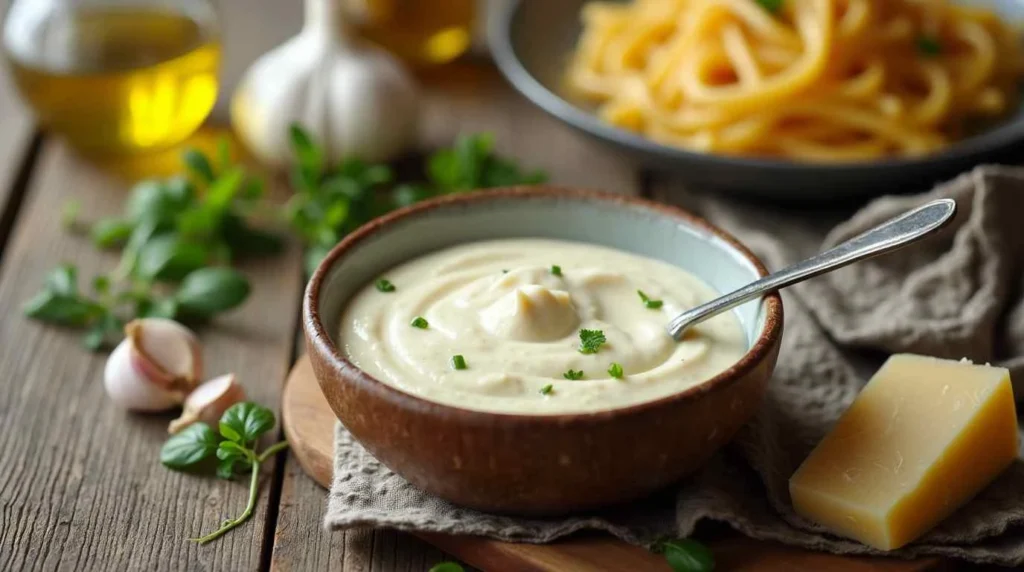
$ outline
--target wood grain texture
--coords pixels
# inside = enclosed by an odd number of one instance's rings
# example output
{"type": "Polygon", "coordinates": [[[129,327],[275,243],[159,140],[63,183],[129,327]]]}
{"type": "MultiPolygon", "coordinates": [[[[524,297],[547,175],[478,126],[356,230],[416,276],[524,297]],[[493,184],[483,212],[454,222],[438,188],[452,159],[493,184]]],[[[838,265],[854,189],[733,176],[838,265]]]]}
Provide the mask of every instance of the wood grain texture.
{"type": "MultiPolygon", "coordinates": [[[[65,260],[78,264],[83,281],[114,266],[116,256],[95,250],[87,239],[64,234],[60,228],[60,204],[74,196],[86,206],[84,215],[91,218],[120,211],[125,186],[74,158],[61,143],[47,143],[41,153],[41,160],[0,270],[0,465],[5,469],[0,484],[0,570],[48,569],[251,570],[259,567],[266,532],[268,475],[263,480],[263,496],[251,521],[214,543],[201,547],[185,539],[215,529],[223,519],[242,512],[248,495],[246,484],[171,472],[160,465],[158,458],[170,415],[134,415],[120,410],[107,400],[101,381],[106,355],[89,353],[80,346],[79,334],[24,319],[19,308],[40,286],[48,270],[65,260]]],[[[234,370],[252,399],[276,408],[296,326],[295,303],[301,289],[299,252],[292,247],[287,254],[242,268],[253,283],[253,293],[245,308],[221,317],[200,332],[204,344],[208,376],[234,370]]]]}

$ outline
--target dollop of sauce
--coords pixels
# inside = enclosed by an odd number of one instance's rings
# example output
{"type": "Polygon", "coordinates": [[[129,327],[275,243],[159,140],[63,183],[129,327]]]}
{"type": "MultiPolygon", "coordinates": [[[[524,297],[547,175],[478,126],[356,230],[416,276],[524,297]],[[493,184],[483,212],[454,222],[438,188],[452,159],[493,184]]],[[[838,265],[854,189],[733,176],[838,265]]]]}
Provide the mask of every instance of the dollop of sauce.
{"type": "Polygon", "coordinates": [[[747,342],[735,313],[724,313],[690,330],[681,342],[673,340],[664,329],[670,319],[682,311],[716,296],[714,290],[684,270],[650,258],[595,245],[544,239],[506,239],[458,245],[407,262],[381,274],[396,286],[393,292],[380,292],[370,283],[355,294],[343,312],[340,345],[348,359],[378,380],[426,399],[473,410],[535,414],[557,414],[611,409],[654,400],[697,385],[731,366],[747,351],[747,342]],[[580,352],[580,330],[601,330],[606,340],[593,354],[580,352]],[[450,363],[453,355],[463,355],[467,368],[455,370],[450,363]],[[613,363],[622,367],[623,375],[617,379],[608,372],[613,363]],[[638,292],[662,303],[656,308],[644,303],[638,292]],[[568,371],[583,372],[580,379],[566,379],[568,371]],[[418,316],[426,321],[426,328],[411,325],[418,316]]]}

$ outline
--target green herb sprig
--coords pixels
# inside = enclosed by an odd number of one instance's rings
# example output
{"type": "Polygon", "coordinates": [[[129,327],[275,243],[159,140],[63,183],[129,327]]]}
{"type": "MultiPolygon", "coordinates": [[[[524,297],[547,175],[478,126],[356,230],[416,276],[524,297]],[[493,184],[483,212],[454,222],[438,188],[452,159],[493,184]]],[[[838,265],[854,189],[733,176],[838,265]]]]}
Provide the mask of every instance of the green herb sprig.
{"type": "Polygon", "coordinates": [[[584,376],[584,372],[581,370],[574,370],[570,369],[562,374],[564,379],[571,380],[581,380],[584,376]]]}
{"type": "Polygon", "coordinates": [[[600,347],[606,343],[606,338],[602,330],[581,329],[579,333],[580,343],[578,350],[582,354],[595,354],[599,351],[600,347]]]}
{"type": "Polygon", "coordinates": [[[86,226],[78,220],[80,206],[75,203],[65,207],[65,224],[72,229],[86,230],[97,248],[121,248],[121,260],[114,271],[92,278],[92,294],[83,293],[77,285],[77,267],[67,263],[51,271],[42,288],[23,308],[25,315],[40,321],[87,330],[82,343],[92,351],[119,341],[125,322],[137,317],[161,317],[190,322],[205,321],[242,303],[250,293],[250,284],[243,274],[226,266],[237,259],[279,251],[283,243],[279,236],[251,227],[245,216],[256,208],[263,194],[263,181],[248,175],[242,167],[231,163],[226,141],[221,141],[217,165],[195,148],[185,151],[181,157],[188,176],[143,181],[133,187],[121,216],[102,219],[86,226]]]}
{"type": "Polygon", "coordinates": [[[663,300],[656,300],[649,298],[641,289],[636,291],[645,307],[649,309],[660,309],[663,305],[663,300]]]}
{"type": "Polygon", "coordinates": [[[216,458],[216,476],[232,480],[239,471],[250,472],[250,487],[247,505],[239,516],[225,520],[217,530],[192,540],[201,544],[210,542],[243,523],[253,514],[257,500],[260,465],[289,445],[284,441],[273,444],[259,453],[255,447],[259,438],[275,427],[276,419],[273,411],[252,402],[242,402],[231,406],[221,417],[218,428],[219,434],[205,423],[194,423],[166,441],[161,450],[161,463],[174,470],[186,470],[200,467],[203,462],[216,458]]]}
{"type": "Polygon", "coordinates": [[[608,368],[607,372],[612,378],[617,379],[621,379],[624,375],[624,370],[622,365],[618,363],[614,362],[608,368]]]}
{"type": "Polygon", "coordinates": [[[286,207],[288,223],[306,246],[305,264],[308,274],[312,272],[330,249],[348,233],[375,217],[434,196],[482,188],[540,183],[547,179],[541,171],[524,172],[515,162],[495,154],[493,136],[489,134],[464,135],[457,138],[452,148],[438,150],[426,160],[426,183],[407,183],[388,189],[395,176],[387,166],[368,164],[357,159],[347,159],[336,165],[328,165],[325,154],[302,127],[296,124],[290,127],[291,145],[299,164],[291,175],[296,194],[286,207]]]}

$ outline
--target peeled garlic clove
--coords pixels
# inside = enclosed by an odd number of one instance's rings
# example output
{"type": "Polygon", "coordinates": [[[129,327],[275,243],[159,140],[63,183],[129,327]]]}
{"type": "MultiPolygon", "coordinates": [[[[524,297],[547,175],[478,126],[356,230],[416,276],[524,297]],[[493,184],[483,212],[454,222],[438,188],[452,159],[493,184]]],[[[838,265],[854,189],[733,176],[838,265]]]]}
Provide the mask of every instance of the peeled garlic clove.
{"type": "Polygon", "coordinates": [[[212,426],[216,426],[224,412],[232,405],[245,399],[245,394],[241,385],[237,383],[235,374],[225,374],[203,383],[188,395],[184,403],[182,415],[169,423],[168,433],[176,433],[195,422],[204,422],[212,426]]]}
{"type": "Polygon", "coordinates": [[[194,389],[202,375],[203,366],[201,348],[198,339],[191,330],[172,320],[160,318],[145,318],[131,321],[125,328],[126,336],[130,342],[132,366],[154,383],[166,389],[187,393],[194,389]]]}
{"type": "Polygon", "coordinates": [[[201,348],[195,335],[190,330],[171,320],[152,318],[131,321],[126,327],[126,337],[109,356],[104,371],[104,385],[112,401],[129,410],[144,411],[162,411],[181,404],[185,397],[194,387],[202,372],[202,361],[201,348]]]}

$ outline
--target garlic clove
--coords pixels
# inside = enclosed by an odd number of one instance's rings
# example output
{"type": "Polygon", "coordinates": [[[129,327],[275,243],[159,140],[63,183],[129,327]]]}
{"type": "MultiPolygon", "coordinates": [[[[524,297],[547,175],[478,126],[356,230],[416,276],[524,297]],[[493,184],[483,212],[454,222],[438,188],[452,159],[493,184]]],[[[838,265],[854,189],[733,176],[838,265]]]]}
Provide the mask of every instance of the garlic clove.
{"type": "Polygon", "coordinates": [[[212,379],[199,385],[185,400],[181,417],[170,422],[168,432],[173,434],[196,422],[204,422],[212,426],[216,426],[224,412],[232,405],[245,399],[245,392],[241,385],[237,383],[236,377],[232,372],[212,379]]]}
{"type": "Polygon", "coordinates": [[[113,351],[108,358],[104,372],[104,385],[107,393],[113,402],[127,410],[152,412],[170,409],[180,404],[183,399],[182,392],[169,390],[153,382],[134,365],[132,357],[132,343],[130,339],[124,339],[113,351]]]}
{"type": "Polygon", "coordinates": [[[125,328],[126,336],[129,341],[131,365],[147,379],[165,389],[187,393],[194,389],[202,375],[203,364],[201,348],[198,339],[191,330],[172,320],[160,318],[145,318],[131,321],[125,328]]]}

